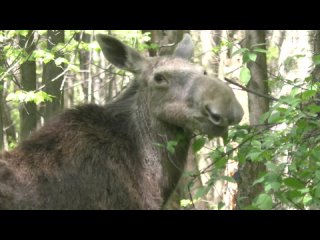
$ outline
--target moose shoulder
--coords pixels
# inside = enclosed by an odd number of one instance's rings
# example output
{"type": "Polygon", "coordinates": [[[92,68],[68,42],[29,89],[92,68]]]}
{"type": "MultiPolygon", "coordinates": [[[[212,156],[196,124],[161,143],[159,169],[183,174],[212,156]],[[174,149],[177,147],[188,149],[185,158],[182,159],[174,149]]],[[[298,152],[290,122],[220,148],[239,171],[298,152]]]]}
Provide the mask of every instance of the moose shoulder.
{"type": "Polygon", "coordinates": [[[135,78],[125,92],[117,99],[106,106],[84,105],[67,110],[48,122],[15,149],[2,155],[0,162],[0,209],[161,209],[177,183],[186,160],[191,134],[197,132],[217,136],[224,134],[228,126],[240,122],[244,112],[230,88],[220,80],[206,76],[202,66],[192,64],[187,60],[193,55],[193,45],[189,35],[185,35],[183,40],[177,46],[173,55],[151,58],[145,58],[136,51],[114,38],[106,35],[97,35],[97,40],[107,60],[118,67],[134,73],[135,78]],[[174,154],[167,152],[166,148],[161,148],[156,144],[166,144],[168,140],[174,140],[178,134],[183,134],[183,138],[176,147],[174,154]]]}

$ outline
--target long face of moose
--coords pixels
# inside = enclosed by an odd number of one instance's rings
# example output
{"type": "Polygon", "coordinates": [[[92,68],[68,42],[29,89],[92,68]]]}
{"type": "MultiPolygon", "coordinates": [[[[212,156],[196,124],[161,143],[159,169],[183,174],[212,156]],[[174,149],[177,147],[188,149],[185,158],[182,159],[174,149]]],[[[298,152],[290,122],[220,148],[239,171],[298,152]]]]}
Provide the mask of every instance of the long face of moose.
{"type": "Polygon", "coordinates": [[[201,66],[190,63],[188,60],[193,54],[193,45],[190,36],[186,34],[183,39],[176,48],[172,56],[149,58],[145,58],[136,51],[114,38],[106,35],[98,34],[97,39],[106,58],[117,67],[127,70],[135,74],[139,85],[139,92],[146,95],[146,105],[151,116],[156,119],[185,129],[192,132],[197,132],[214,136],[219,136],[224,134],[228,126],[240,122],[243,116],[243,110],[236,98],[232,90],[223,82],[218,79],[207,76],[205,71],[201,66]]]}

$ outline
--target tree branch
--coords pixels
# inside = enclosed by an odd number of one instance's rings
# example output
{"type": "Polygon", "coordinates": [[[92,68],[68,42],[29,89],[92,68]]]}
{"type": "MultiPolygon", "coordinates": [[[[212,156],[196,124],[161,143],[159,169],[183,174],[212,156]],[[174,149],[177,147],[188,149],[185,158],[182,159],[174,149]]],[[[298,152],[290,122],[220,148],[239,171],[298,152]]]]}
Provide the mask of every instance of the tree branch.
{"type": "Polygon", "coordinates": [[[241,88],[241,89],[256,95],[260,97],[266,98],[274,101],[279,101],[279,99],[272,96],[259,93],[240,84],[235,82],[230,79],[225,77],[224,80],[232,84],[241,88]]]}

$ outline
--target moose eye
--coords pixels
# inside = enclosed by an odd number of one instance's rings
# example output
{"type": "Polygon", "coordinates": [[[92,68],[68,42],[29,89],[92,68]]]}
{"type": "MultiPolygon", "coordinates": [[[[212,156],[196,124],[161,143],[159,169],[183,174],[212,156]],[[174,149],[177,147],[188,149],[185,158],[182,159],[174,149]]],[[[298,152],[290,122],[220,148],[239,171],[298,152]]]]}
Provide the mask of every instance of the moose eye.
{"type": "Polygon", "coordinates": [[[165,77],[163,75],[159,74],[157,74],[156,76],[155,74],[154,80],[158,83],[163,83],[161,82],[166,81],[165,77]]]}

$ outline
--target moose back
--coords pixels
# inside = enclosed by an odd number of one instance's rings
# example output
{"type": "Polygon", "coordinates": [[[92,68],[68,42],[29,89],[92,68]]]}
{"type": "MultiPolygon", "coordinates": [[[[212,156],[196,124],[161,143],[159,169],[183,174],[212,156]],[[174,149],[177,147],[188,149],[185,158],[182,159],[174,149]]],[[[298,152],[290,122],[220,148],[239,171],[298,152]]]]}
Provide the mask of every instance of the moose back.
{"type": "Polygon", "coordinates": [[[132,72],[136,76],[125,92],[114,101],[104,106],[91,104],[83,105],[65,111],[49,121],[14,150],[2,154],[0,162],[0,209],[161,209],[176,186],[187,158],[189,143],[193,133],[200,133],[215,136],[221,136],[226,132],[229,125],[239,123],[243,115],[243,109],[236,99],[232,90],[223,82],[215,78],[209,77],[201,66],[192,64],[189,60],[193,53],[193,44],[190,36],[186,34],[171,56],[147,58],[115,38],[105,35],[97,35],[97,40],[107,60],[119,68],[132,72]],[[170,140],[174,139],[179,135],[185,136],[178,143],[173,154],[168,152],[166,148],[160,148],[159,144],[165,145],[170,140]]]}

